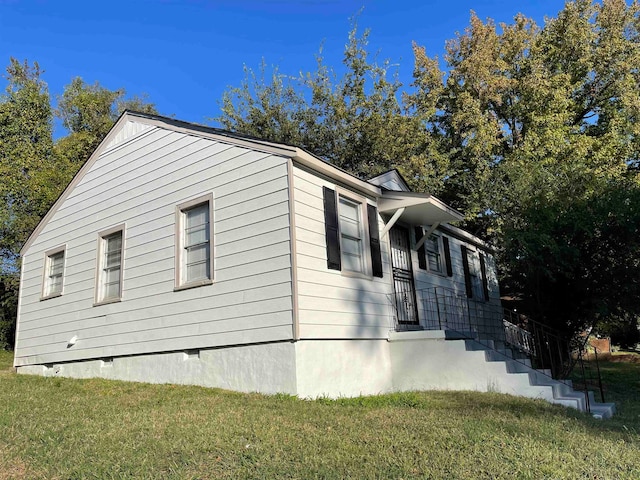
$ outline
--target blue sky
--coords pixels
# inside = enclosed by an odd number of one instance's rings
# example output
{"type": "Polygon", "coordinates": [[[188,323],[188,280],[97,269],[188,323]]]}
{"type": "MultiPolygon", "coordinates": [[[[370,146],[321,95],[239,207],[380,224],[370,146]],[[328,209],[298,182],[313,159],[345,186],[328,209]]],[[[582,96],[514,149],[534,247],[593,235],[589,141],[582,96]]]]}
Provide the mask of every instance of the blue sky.
{"type": "Polygon", "coordinates": [[[565,1],[503,0],[472,1],[462,0],[436,1],[311,0],[217,1],[119,1],[97,2],[0,0],[0,62],[4,69],[11,55],[21,60],[37,61],[45,71],[44,77],[53,95],[60,94],[73,77],[79,76],[89,83],[97,81],[111,89],[123,87],[131,94],[146,93],[161,113],[189,121],[209,123],[208,119],[219,114],[219,100],[228,86],[239,84],[243,77],[243,65],[257,69],[262,59],[269,65],[278,65],[282,73],[294,75],[301,71],[314,70],[314,56],[324,42],[324,56],[328,65],[339,66],[350,25],[349,18],[363,8],[358,21],[360,29],[371,28],[370,51],[399,64],[400,79],[409,83],[412,69],[411,41],[426,46],[428,54],[442,56],[445,42],[468,25],[470,10],[474,10],[482,18],[490,17],[499,22],[509,22],[519,11],[541,23],[545,15],[555,16],[565,1]]]}

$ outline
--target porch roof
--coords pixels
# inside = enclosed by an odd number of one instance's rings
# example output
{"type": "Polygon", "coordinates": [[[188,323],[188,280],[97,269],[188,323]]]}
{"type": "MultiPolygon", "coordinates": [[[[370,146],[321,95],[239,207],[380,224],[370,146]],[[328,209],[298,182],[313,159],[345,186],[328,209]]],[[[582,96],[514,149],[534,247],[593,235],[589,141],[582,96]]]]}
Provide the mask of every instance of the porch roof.
{"type": "Polygon", "coordinates": [[[401,209],[405,209],[400,214],[398,219],[413,225],[429,225],[446,222],[459,221],[463,219],[464,215],[446,204],[437,198],[428,194],[412,192],[388,191],[383,191],[381,198],[378,199],[378,212],[393,215],[401,209]]]}

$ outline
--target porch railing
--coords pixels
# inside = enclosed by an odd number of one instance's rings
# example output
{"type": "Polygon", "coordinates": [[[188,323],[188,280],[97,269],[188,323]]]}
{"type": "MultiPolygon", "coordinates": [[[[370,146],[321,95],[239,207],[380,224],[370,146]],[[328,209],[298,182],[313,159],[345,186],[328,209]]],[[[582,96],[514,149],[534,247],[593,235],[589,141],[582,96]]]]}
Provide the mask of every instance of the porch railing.
{"type": "Polygon", "coordinates": [[[581,387],[594,389],[600,392],[601,402],[605,401],[596,357],[595,365],[585,361],[585,337],[568,337],[560,332],[517,312],[505,309],[501,305],[469,298],[454,291],[439,286],[415,291],[418,304],[418,318],[412,323],[401,320],[408,318],[399,310],[409,303],[394,297],[390,301],[395,312],[396,330],[413,330],[417,329],[454,331],[457,336],[472,339],[490,348],[495,349],[502,344],[515,352],[514,360],[528,365],[557,380],[565,381],[573,375],[581,387]]]}

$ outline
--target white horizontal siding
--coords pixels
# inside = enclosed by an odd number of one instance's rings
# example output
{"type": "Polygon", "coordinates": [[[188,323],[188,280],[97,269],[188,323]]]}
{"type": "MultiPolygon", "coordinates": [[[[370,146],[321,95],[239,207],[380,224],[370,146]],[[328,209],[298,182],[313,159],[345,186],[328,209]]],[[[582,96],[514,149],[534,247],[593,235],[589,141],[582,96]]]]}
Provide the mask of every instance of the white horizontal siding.
{"type": "Polygon", "coordinates": [[[133,140],[120,139],[120,143],[100,157],[47,224],[25,255],[16,355],[18,364],[50,362],[263,341],[290,339],[292,335],[291,269],[287,167],[285,158],[194,136],[154,128],[137,134],[133,140]],[[175,205],[210,192],[214,195],[214,281],[212,285],[174,292],[174,239],[175,205]],[[98,232],[121,223],[126,223],[122,302],[93,307],[98,232]],[[40,302],[44,252],[61,244],[67,245],[63,296],[40,302]],[[65,342],[76,334],[80,340],[69,350],[65,342]]]}
{"type": "MultiPolygon", "coordinates": [[[[327,262],[324,217],[323,192],[322,187],[326,186],[335,190],[336,185],[303,169],[294,167],[294,189],[299,318],[301,338],[379,338],[386,337],[392,324],[389,296],[392,290],[389,264],[388,243],[384,238],[381,242],[383,267],[383,278],[363,278],[346,276],[339,271],[327,269],[327,262]]],[[[379,225],[380,231],[385,226],[379,217],[379,225]]]]}

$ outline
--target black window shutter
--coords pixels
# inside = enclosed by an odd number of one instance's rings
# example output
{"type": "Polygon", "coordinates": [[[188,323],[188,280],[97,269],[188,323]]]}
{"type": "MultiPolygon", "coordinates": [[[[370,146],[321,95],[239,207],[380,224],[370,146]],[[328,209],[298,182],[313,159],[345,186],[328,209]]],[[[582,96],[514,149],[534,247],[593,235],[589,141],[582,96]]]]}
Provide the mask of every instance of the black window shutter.
{"type": "Polygon", "coordinates": [[[472,293],[472,287],[470,273],[468,255],[467,248],[465,245],[461,245],[462,263],[463,263],[464,277],[465,282],[466,294],[468,298],[472,298],[473,294],[472,293]]]}
{"type": "Polygon", "coordinates": [[[337,270],[341,270],[341,260],[340,243],[338,227],[338,214],[336,202],[336,196],[335,191],[327,187],[323,187],[324,206],[325,226],[325,231],[327,258],[327,265],[329,269],[337,270]]]}
{"type": "MultiPolygon", "coordinates": [[[[423,242],[423,245],[417,250],[418,254],[419,268],[425,270],[427,269],[426,256],[425,246],[423,242]]],[[[420,241],[424,234],[423,228],[417,225],[414,229],[415,232],[416,242],[420,241]]]]}
{"type": "Polygon", "coordinates": [[[449,239],[448,238],[443,236],[442,238],[443,242],[444,254],[445,259],[446,269],[447,276],[452,277],[453,275],[451,256],[449,243],[449,239]]]}
{"type": "Polygon", "coordinates": [[[485,255],[481,253],[479,254],[481,274],[483,290],[485,300],[489,300],[488,280],[487,277],[486,272],[486,268],[485,255]]]}
{"type": "Polygon", "coordinates": [[[372,267],[372,272],[374,277],[383,277],[381,250],[378,221],[377,208],[372,205],[367,205],[367,213],[369,230],[372,267]]]}

